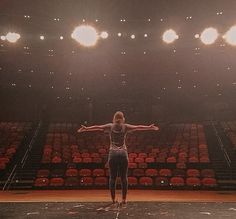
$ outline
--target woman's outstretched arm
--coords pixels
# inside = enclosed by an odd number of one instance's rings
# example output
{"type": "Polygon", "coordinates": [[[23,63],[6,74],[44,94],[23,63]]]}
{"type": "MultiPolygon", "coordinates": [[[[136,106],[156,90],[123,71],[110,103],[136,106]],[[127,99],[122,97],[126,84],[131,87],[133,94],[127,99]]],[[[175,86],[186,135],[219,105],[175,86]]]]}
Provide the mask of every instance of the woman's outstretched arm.
{"type": "Polygon", "coordinates": [[[134,131],[149,130],[153,130],[158,131],[159,129],[158,127],[153,124],[147,126],[145,125],[134,125],[126,124],[127,130],[128,132],[131,131],[129,132],[134,131]]]}
{"type": "Polygon", "coordinates": [[[81,127],[78,131],[78,132],[93,131],[105,131],[105,130],[110,128],[111,126],[111,125],[109,122],[108,124],[102,125],[87,126],[81,125],[81,127]]]}

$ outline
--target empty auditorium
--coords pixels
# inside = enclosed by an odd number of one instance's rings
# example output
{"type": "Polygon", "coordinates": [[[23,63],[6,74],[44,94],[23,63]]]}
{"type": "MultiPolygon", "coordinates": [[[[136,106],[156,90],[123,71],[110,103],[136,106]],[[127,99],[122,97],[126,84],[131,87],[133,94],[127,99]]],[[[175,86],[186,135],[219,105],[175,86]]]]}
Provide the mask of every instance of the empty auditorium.
{"type": "Polygon", "coordinates": [[[52,219],[79,218],[124,219],[128,218],[147,219],[222,219],[227,218],[236,219],[236,19],[236,0],[208,0],[202,1],[188,0],[18,0],[0,0],[0,215],[0,219],[52,219]]]}

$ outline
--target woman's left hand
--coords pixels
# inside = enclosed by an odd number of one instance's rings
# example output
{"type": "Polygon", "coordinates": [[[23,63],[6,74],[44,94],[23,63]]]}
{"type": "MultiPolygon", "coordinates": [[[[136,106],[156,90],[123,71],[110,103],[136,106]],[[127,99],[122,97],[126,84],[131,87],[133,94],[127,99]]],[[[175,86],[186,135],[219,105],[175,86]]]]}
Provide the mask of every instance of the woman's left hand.
{"type": "Polygon", "coordinates": [[[81,127],[77,132],[79,133],[84,131],[87,130],[87,127],[83,125],[81,125],[81,127]]]}

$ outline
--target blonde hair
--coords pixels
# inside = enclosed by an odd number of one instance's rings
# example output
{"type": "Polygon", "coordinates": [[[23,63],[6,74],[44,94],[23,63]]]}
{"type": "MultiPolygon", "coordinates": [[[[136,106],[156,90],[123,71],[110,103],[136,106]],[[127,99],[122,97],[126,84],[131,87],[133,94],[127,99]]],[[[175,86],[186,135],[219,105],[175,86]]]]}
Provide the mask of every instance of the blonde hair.
{"type": "Polygon", "coordinates": [[[124,123],[125,122],[125,118],[123,112],[119,111],[118,111],[114,114],[113,119],[113,123],[124,123]]]}

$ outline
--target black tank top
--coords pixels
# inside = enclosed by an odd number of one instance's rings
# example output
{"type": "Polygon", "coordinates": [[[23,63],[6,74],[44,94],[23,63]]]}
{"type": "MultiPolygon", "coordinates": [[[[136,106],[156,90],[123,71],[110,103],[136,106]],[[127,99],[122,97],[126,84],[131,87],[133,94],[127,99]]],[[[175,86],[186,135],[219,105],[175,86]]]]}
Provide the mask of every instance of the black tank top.
{"type": "Polygon", "coordinates": [[[114,123],[114,125],[113,123],[111,127],[110,138],[110,143],[111,141],[110,149],[127,149],[125,143],[126,129],[125,124],[118,124],[114,123]]]}

